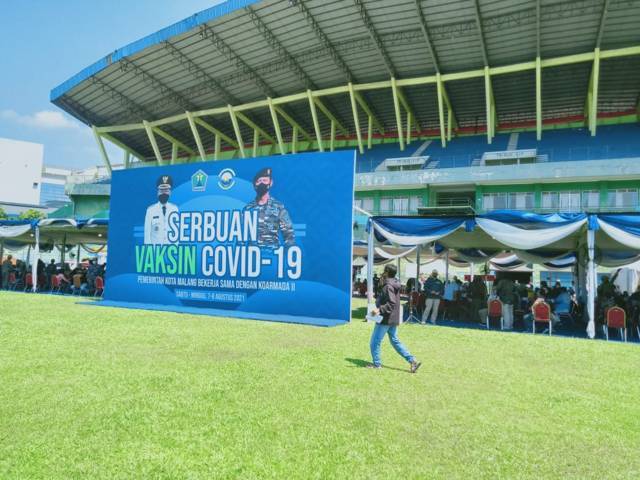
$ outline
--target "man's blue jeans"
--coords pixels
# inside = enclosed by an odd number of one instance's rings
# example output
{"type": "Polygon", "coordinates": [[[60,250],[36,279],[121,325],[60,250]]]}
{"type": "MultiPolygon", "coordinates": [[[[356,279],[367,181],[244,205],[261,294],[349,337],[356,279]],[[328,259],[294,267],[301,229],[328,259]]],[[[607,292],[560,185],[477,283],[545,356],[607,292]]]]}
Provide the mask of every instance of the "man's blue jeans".
{"type": "Polygon", "coordinates": [[[414,361],[414,357],[410,353],[406,347],[401,343],[397,336],[397,326],[393,326],[378,324],[376,324],[371,337],[370,344],[371,353],[374,365],[381,366],[380,351],[381,343],[386,333],[389,337],[391,344],[398,354],[402,356],[406,361],[410,363],[414,361]]]}

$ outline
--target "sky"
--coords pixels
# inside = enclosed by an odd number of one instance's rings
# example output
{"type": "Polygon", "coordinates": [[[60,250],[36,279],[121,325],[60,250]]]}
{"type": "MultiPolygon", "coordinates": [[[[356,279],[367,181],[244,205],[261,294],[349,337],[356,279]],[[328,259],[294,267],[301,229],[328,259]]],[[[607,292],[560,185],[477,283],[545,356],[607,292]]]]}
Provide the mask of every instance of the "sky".
{"type": "MultiPolygon", "coordinates": [[[[216,0],[0,0],[0,137],[44,144],[44,165],[79,169],[103,164],[91,130],[49,102],[50,90],[89,65],[116,49],[220,2],[216,0]]],[[[122,151],[113,145],[107,144],[112,162],[119,163],[122,158],[122,151]]]]}

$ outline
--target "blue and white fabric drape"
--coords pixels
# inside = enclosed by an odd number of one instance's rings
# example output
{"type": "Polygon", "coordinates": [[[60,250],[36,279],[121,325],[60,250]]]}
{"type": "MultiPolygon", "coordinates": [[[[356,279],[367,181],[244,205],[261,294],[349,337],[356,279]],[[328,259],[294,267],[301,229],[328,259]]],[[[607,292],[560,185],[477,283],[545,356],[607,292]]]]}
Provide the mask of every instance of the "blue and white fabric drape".
{"type": "Polygon", "coordinates": [[[476,217],[476,224],[484,231],[495,240],[508,247],[519,250],[527,250],[538,249],[555,243],[575,233],[587,223],[587,216],[583,214],[557,214],[541,215],[524,212],[502,211],[498,211],[476,217]]]}
{"type": "Polygon", "coordinates": [[[412,218],[382,217],[373,217],[372,222],[376,237],[379,241],[383,241],[387,240],[401,246],[415,246],[430,243],[450,234],[464,225],[466,220],[464,217],[412,218]]]}

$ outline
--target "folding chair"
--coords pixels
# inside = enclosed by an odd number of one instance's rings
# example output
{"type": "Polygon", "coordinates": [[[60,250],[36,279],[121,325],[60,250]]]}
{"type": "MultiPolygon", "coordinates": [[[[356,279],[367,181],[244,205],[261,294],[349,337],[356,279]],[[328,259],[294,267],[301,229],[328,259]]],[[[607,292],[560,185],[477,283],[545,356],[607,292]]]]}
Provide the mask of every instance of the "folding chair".
{"type": "Polygon", "coordinates": [[[499,318],[500,322],[500,329],[503,330],[503,306],[502,302],[498,299],[493,299],[488,302],[487,306],[486,327],[488,329],[490,329],[490,319],[499,318]]]}
{"type": "Polygon", "coordinates": [[[72,294],[75,295],[76,293],[80,296],[82,292],[81,288],[82,286],[82,275],[80,274],[75,274],[72,279],[73,283],[72,294]]]}
{"type": "Polygon", "coordinates": [[[95,297],[99,296],[102,297],[104,290],[104,281],[102,277],[101,276],[97,276],[94,281],[95,285],[94,296],[95,297]]]}
{"type": "Polygon", "coordinates": [[[61,288],[60,281],[57,275],[55,275],[55,274],[51,276],[51,285],[50,294],[53,294],[55,290],[55,292],[60,293],[61,288]]]}
{"type": "Polygon", "coordinates": [[[617,306],[609,308],[606,312],[606,325],[604,326],[606,339],[609,340],[609,328],[615,328],[619,329],[621,338],[625,343],[627,340],[626,314],[625,310],[617,306]]]}
{"type": "Polygon", "coordinates": [[[18,282],[17,281],[16,273],[12,272],[9,274],[8,281],[8,290],[15,290],[18,282]]]}
{"type": "Polygon", "coordinates": [[[533,317],[532,328],[532,333],[535,334],[535,327],[536,323],[547,323],[549,327],[549,335],[552,336],[552,327],[553,327],[551,315],[551,310],[550,306],[545,301],[534,303],[531,309],[533,317]]]}
{"type": "Polygon", "coordinates": [[[32,289],[33,287],[33,278],[32,273],[27,273],[25,276],[24,289],[23,291],[25,292],[32,289]]]}

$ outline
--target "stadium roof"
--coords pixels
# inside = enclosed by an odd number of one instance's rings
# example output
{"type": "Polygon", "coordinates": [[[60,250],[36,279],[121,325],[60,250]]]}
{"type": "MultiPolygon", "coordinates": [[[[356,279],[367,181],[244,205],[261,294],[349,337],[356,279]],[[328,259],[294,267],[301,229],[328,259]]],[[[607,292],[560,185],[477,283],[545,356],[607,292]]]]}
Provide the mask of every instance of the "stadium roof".
{"type": "Polygon", "coordinates": [[[558,1],[554,0],[229,0],[116,50],[66,81],[51,91],[51,101],[84,123],[95,127],[96,139],[108,138],[142,160],[170,161],[178,155],[198,157],[239,145],[272,143],[275,151],[285,152],[294,134],[309,148],[333,147],[332,138],[357,138],[361,147],[370,134],[398,138],[402,145],[408,126],[413,135],[441,135],[443,144],[456,131],[486,132],[489,141],[497,128],[518,125],[536,126],[540,136],[543,121],[584,118],[594,135],[597,116],[637,112],[640,86],[640,2],[615,0],[558,1]]]}

